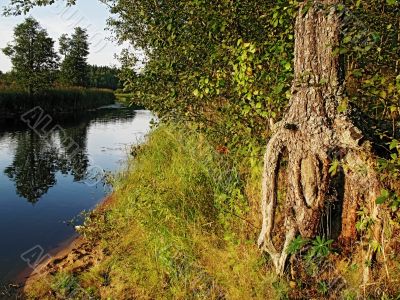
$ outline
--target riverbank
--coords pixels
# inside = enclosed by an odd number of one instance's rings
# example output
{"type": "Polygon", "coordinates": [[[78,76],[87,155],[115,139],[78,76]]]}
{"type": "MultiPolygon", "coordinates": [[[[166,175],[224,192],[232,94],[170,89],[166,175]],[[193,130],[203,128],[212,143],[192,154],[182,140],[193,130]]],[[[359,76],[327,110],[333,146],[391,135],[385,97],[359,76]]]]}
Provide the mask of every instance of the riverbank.
{"type": "MultiPolygon", "coordinates": [[[[20,274],[16,280],[16,284],[22,287],[21,294],[25,294],[35,287],[37,282],[46,281],[48,277],[63,271],[67,269],[74,273],[81,273],[93,266],[104,258],[104,253],[97,241],[92,240],[88,240],[82,235],[77,234],[73,237],[49,253],[50,257],[42,261],[34,270],[29,267],[20,274]]],[[[104,214],[107,210],[113,209],[113,204],[116,202],[113,193],[101,201],[91,213],[93,215],[91,216],[104,214]]]]}
{"type": "Polygon", "coordinates": [[[30,109],[34,107],[39,106],[49,113],[54,116],[61,114],[68,114],[97,108],[101,106],[109,105],[115,103],[116,98],[112,90],[102,89],[89,89],[74,87],[69,88],[57,88],[51,89],[41,94],[34,95],[30,95],[26,92],[21,90],[0,90],[0,120],[11,119],[22,114],[30,109]]]}
{"type": "Polygon", "coordinates": [[[2,243],[7,246],[0,249],[0,299],[2,299],[2,291],[7,289],[8,285],[28,264],[21,258],[21,254],[38,245],[47,251],[60,246],[75,233],[72,224],[77,218],[81,219],[80,212],[90,210],[104,198],[109,189],[108,185],[103,187],[104,181],[95,185],[88,171],[101,169],[108,173],[118,171],[130,152],[130,144],[141,143],[149,131],[150,123],[155,116],[148,111],[135,111],[129,108],[113,109],[105,108],[55,119],[58,128],[48,135],[42,137],[22,123],[13,125],[9,122],[0,126],[0,184],[1,188],[0,223],[5,229],[2,233],[2,243]],[[62,143],[66,136],[78,144],[80,149],[68,152],[69,143],[62,143]]]}
{"type": "MultiPolygon", "coordinates": [[[[230,149],[210,145],[203,135],[192,129],[173,126],[160,126],[149,135],[147,142],[131,151],[134,157],[129,162],[127,169],[113,179],[114,193],[113,206],[89,216],[80,230],[86,241],[61,257],[57,263],[49,266],[44,275],[31,280],[24,289],[27,299],[91,298],[96,299],[357,299],[374,292],[373,285],[366,287],[362,285],[362,267],[365,263],[362,246],[355,246],[352,260],[344,253],[339,253],[326,244],[319,246],[316,241],[306,242],[296,239],[301,245],[292,245],[302,250],[291,258],[292,263],[300,268],[298,272],[291,268],[286,277],[278,277],[268,256],[262,255],[257,246],[256,241],[261,225],[259,213],[260,184],[262,169],[261,163],[228,155],[230,149]],[[312,257],[317,248],[323,246],[324,253],[319,256],[312,257]]],[[[391,281],[386,287],[387,300],[400,289],[395,264],[386,263],[386,268],[376,268],[376,280],[385,280],[384,272],[390,275],[391,281]]]]}
{"type": "Polygon", "coordinates": [[[259,197],[258,183],[259,169],[253,174],[246,174],[254,179],[244,185],[239,172],[240,166],[212,147],[200,134],[175,127],[161,127],[151,133],[146,143],[131,151],[135,157],[129,163],[127,170],[114,178],[114,206],[100,214],[96,214],[87,219],[81,231],[86,240],[100,246],[99,260],[88,267],[81,268],[68,264],[28,284],[25,290],[28,299],[53,299],[58,296],[62,298],[72,294],[77,298],[87,294],[96,299],[126,299],[127,295],[141,299],[170,298],[183,299],[192,297],[207,298],[250,298],[255,295],[259,298],[275,299],[281,291],[273,289],[273,283],[280,284],[278,278],[263,266],[265,262],[253,241],[259,225],[247,221],[247,214],[254,213],[257,208],[254,201],[249,203],[245,198],[255,200],[259,197]],[[244,189],[249,197],[243,195],[244,189]]]}

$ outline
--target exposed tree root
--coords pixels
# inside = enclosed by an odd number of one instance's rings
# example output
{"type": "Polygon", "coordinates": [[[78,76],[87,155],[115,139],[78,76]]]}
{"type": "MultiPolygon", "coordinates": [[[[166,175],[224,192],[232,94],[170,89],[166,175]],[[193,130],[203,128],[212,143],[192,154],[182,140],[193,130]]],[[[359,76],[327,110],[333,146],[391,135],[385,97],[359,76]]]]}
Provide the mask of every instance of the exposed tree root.
{"type": "MultiPolygon", "coordinates": [[[[349,245],[356,237],[355,225],[358,208],[362,205],[367,207],[373,219],[378,220],[378,209],[375,204],[375,200],[380,190],[380,184],[371,162],[373,155],[367,143],[361,144],[363,136],[361,132],[346,115],[337,113],[337,108],[342,98],[343,85],[339,77],[340,72],[339,57],[333,54],[333,46],[339,44],[340,21],[335,6],[339,1],[324,1],[314,3],[304,16],[301,11],[296,20],[295,71],[295,78],[292,88],[292,96],[287,114],[278,125],[267,147],[264,159],[264,168],[262,188],[262,203],[263,225],[258,244],[262,249],[270,254],[278,274],[283,274],[287,257],[287,248],[297,234],[309,238],[315,237],[326,202],[331,195],[328,195],[333,181],[329,173],[329,168],[334,160],[340,161],[344,171],[344,189],[343,202],[341,241],[344,246],[349,245]],[[272,237],[277,206],[277,177],[283,150],[288,152],[287,179],[287,193],[284,207],[286,235],[281,252],[277,250],[272,237]]],[[[371,259],[372,251],[368,251],[367,259],[371,259]]],[[[379,222],[376,222],[376,231],[379,232],[379,222]]],[[[365,270],[365,281],[369,275],[365,270]]]]}

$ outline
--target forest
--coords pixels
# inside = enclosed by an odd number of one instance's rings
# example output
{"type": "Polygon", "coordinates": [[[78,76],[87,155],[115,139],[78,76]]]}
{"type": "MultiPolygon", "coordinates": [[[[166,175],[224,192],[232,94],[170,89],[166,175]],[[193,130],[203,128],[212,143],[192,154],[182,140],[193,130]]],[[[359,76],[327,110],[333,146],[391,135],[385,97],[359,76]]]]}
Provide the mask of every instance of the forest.
{"type": "Polygon", "coordinates": [[[59,52],[55,50],[53,39],[49,37],[46,29],[42,28],[38,21],[31,17],[28,17],[14,29],[14,40],[2,49],[3,53],[11,59],[12,65],[11,71],[4,73],[0,73],[0,114],[5,117],[12,117],[17,113],[21,113],[35,106],[41,106],[54,113],[59,112],[75,112],[108,104],[114,103],[114,96],[113,91],[120,87],[117,67],[93,66],[88,64],[87,60],[89,53],[89,44],[87,30],[77,26],[72,35],[62,34],[59,39],[59,52]]]}
{"type": "MultiPolygon", "coordinates": [[[[127,169],[110,179],[113,185],[112,204],[89,213],[79,232],[87,241],[94,263],[78,268],[71,263],[60,269],[48,266],[49,272],[26,286],[25,293],[29,299],[85,298],[110,299],[400,299],[400,11],[400,0],[313,0],[307,1],[285,0],[264,1],[246,0],[158,0],[154,1],[104,0],[113,15],[108,22],[115,38],[132,46],[121,54],[121,68],[119,73],[124,91],[142,105],[156,114],[158,121],[144,144],[133,148],[127,169]]],[[[52,5],[52,0],[10,1],[4,13],[10,15],[26,13],[34,6],[52,5]]],[[[68,0],[65,5],[74,5],[76,1],[68,0]]]]}

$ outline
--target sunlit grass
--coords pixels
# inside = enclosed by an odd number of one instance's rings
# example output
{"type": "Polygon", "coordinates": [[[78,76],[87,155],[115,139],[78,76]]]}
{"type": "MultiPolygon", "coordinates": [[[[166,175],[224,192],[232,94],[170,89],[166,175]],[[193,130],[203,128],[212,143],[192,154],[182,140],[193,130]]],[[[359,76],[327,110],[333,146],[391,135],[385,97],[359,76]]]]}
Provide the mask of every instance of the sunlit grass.
{"type": "MultiPolygon", "coordinates": [[[[31,287],[29,294],[31,299],[45,299],[49,292],[60,295],[65,294],[65,281],[73,282],[77,293],[88,293],[95,299],[125,299],[129,296],[135,299],[276,299],[301,298],[305,295],[324,297],[332,291],[328,289],[327,279],[337,275],[345,279],[346,285],[340,293],[345,299],[355,299],[361,295],[363,258],[362,251],[358,251],[353,260],[341,259],[333,252],[322,260],[328,264],[334,264],[338,273],[333,274],[315,260],[308,263],[310,267],[303,270],[298,266],[307,266],[306,256],[296,256],[293,261],[300,270],[281,278],[277,277],[267,255],[262,255],[255,242],[260,229],[259,207],[261,166],[256,163],[250,167],[248,162],[219,152],[200,134],[191,129],[165,125],[156,129],[150,134],[146,143],[131,152],[136,156],[130,160],[126,170],[113,178],[115,201],[109,209],[92,215],[87,219],[83,233],[89,241],[93,241],[104,254],[94,266],[75,274],[68,267],[61,273],[43,279],[31,287]],[[313,265],[318,276],[314,277],[307,273],[313,265]]],[[[390,276],[395,279],[396,266],[389,266],[390,276]]],[[[384,278],[384,268],[379,268],[381,274],[378,278],[384,278]]],[[[392,283],[387,289],[395,291],[396,285],[392,283]]]]}
{"type": "Polygon", "coordinates": [[[107,250],[108,255],[96,266],[78,275],[80,288],[93,290],[98,298],[124,299],[128,296],[141,299],[277,299],[279,293],[284,294],[285,288],[277,290],[272,286],[278,279],[266,266],[266,261],[257,248],[253,237],[258,228],[245,230],[245,222],[228,211],[245,215],[247,205],[240,191],[243,187],[236,163],[216,151],[198,134],[173,127],[163,127],[157,129],[150,135],[146,144],[141,147],[136,158],[131,160],[128,169],[114,179],[116,202],[112,209],[87,221],[87,238],[91,240],[101,240],[101,247],[107,250]]]}

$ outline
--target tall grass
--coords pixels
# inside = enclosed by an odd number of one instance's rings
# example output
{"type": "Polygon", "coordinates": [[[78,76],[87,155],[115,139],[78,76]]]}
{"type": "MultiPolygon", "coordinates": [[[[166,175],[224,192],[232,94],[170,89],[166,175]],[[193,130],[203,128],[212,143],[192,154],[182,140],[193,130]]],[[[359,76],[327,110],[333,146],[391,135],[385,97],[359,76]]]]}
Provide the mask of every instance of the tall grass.
{"type": "MultiPolygon", "coordinates": [[[[132,152],[137,156],[130,160],[127,170],[114,178],[114,201],[108,209],[92,213],[85,222],[82,234],[94,244],[94,265],[76,270],[79,265],[68,258],[69,265],[54,275],[49,275],[26,289],[28,299],[64,299],[69,297],[75,299],[87,299],[89,294],[91,299],[290,299],[363,299],[370,293],[370,299],[399,299],[376,295],[398,295],[398,260],[395,252],[390,256],[393,261],[386,270],[394,280],[385,287],[387,291],[365,291],[362,287],[362,266],[366,263],[362,252],[356,252],[355,259],[341,258],[333,251],[318,260],[308,260],[306,249],[293,256],[292,264],[296,265],[285,278],[277,278],[268,256],[262,255],[255,244],[260,228],[259,208],[255,203],[259,203],[261,167],[257,162],[249,169],[249,161],[237,161],[225,151],[215,150],[201,135],[190,129],[162,126],[151,133],[146,143],[132,152]],[[347,282],[341,288],[339,282],[347,282]]],[[[385,268],[380,267],[376,278],[385,278],[385,268]]]]}
{"type": "Polygon", "coordinates": [[[54,114],[76,112],[96,108],[100,106],[114,103],[115,97],[112,90],[100,89],[68,88],[56,88],[47,91],[41,94],[31,95],[24,91],[15,89],[0,89],[0,116],[11,116],[22,113],[36,106],[40,106],[48,112],[54,114]]]}
{"type": "MultiPolygon", "coordinates": [[[[243,185],[237,164],[213,149],[200,135],[172,127],[157,128],[150,136],[146,144],[139,149],[137,157],[129,162],[129,168],[115,179],[115,202],[111,209],[100,215],[94,215],[86,221],[84,233],[89,240],[100,240],[101,249],[107,249],[108,255],[96,266],[78,274],[69,273],[93,298],[111,299],[277,299],[286,288],[265,266],[265,259],[259,252],[254,241],[254,234],[259,229],[250,227],[244,219],[250,208],[243,191],[247,188],[243,185]]],[[[39,283],[30,292],[31,297],[44,297],[49,288],[56,294],[57,275],[46,282],[52,282],[50,287],[39,283]]]]}

